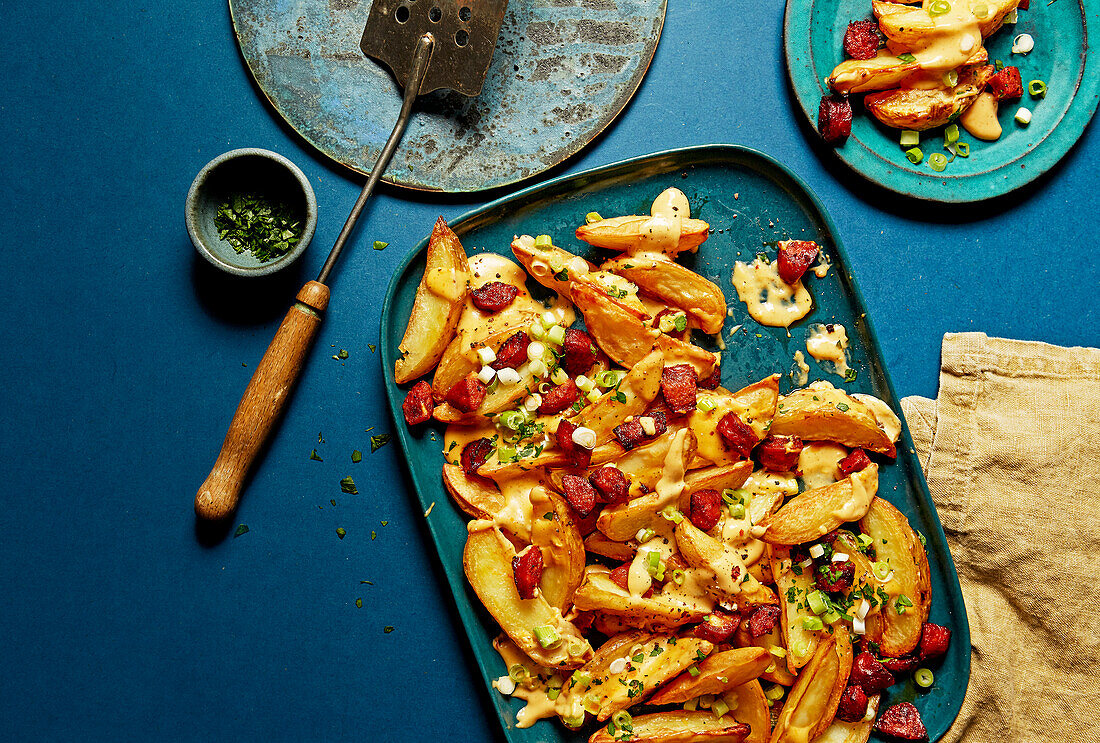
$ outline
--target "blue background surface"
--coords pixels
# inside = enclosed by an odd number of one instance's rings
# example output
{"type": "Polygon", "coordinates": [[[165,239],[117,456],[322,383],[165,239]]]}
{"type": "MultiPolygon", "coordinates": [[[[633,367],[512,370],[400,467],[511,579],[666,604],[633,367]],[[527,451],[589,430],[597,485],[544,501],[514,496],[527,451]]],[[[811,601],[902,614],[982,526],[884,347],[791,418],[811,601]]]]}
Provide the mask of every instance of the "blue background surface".
{"type": "MultiPolygon", "coordinates": [[[[246,535],[218,540],[196,530],[190,502],[211,466],[241,392],[295,292],[320,266],[363,182],[306,146],[263,102],[241,61],[224,4],[191,0],[146,6],[116,1],[5,5],[6,52],[0,62],[7,206],[3,213],[5,314],[0,399],[4,461],[0,633],[0,732],[17,739],[274,739],[481,740],[498,733],[394,445],[369,455],[370,433],[392,431],[377,353],[379,309],[390,273],[440,213],[451,219],[501,193],[445,197],[384,189],[371,204],[334,278],[331,311],[278,434],[248,487],[237,520],[251,527],[246,535]],[[183,198],[197,170],[224,150],[246,146],[273,148],[299,164],[314,184],[321,214],[313,245],[289,276],[243,285],[214,275],[196,256],[183,225],[183,198]],[[356,477],[359,496],[339,492],[344,475],[356,477]],[[391,243],[384,252],[369,249],[375,238],[391,243]],[[330,358],[342,347],[351,355],[343,363],[330,358]],[[354,448],[365,451],[362,464],[349,461],[354,448]]],[[[851,259],[899,394],[935,395],[941,334],[969,330],[1068,345],[1100,345],[1099,275],[1092,238],[1100,196],[1095,122],[1063,162],[1032,188],[995,202],[954,209],[907,201],[868,185],[813,145],[789,94],[782,54],[782,2],[691,3],[672,0],[655,60],[636,97],[603,137],[553,173],[570,172],[661,149],[712,142],[744,143],[777,157],[812,186],[832,216],[851,259]]]]}

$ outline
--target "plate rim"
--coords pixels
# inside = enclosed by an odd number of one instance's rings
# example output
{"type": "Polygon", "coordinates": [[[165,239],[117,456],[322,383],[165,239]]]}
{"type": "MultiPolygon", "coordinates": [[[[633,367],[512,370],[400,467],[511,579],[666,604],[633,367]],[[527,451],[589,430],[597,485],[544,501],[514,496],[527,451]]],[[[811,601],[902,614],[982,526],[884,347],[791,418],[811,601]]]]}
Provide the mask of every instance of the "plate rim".
{"type": "MultiPolygon", "coordinates": [[[[737,144],[716,143],[668,149],[629,158],[537,183],[468,211],[448,224],[459,237],[479,226],[478,218],[505,204],[520,201],[530,201],[536,196],[574,182],[583,188],[588,180],[667,159],[676,163],[674,170],[701,162],[726,160],[739,157],[775,170],[791,181],[812,206],[826,229],[842,265],[849,269],[845,281],[850,288],[854,302],[864,314],[863,320],[875,355],[880,361],[881,375],[892,400],[900,404],[873,322],[851,268],[851,263],[831,217],[814,191],[791,169],[773,157],[757,149],[737,144]]],[[[971,639],[968,615],[955,561],[947,544],[945,533],[913,445],[910,431],[904,415],[899,415],[902,431],[898,447],[912,464],[909,482],[916,487],[918,508],[930,513],[936,539],[948,557],[950,570],[944,570],[948,591],[958,598],[960,613],[954,618],[953,643],[961,643],[967,650],[961,657],[960,674],[963,680],[961,693],[952,699],[948,730],[961,710],[971,673],[971,639]]],[[[421,483],[416,471],[410,465],[409,430],[398,412],[405,391],[395,383],[389,369],[396,357],[394,346],[387,331],[393,318],[395,294],[408,267],[426,249],[429,237],[425,237],[406,253],[394,268],[383,302],[380,324],[380,360],[387,400],[403,456],[403,464],[414,486],[413,497],[423,506],[421,483]]],[[[480,671],[480,675],[493,706],[502,711],[481,654],[475,649],[470,621],[480,621],[475,612],[477,607],[463,605],[458,593],[470,591],[460,565],[449,565],[443,559],[443,536],[433,520],[425,518],[425,522],[435,548],[435,556],[448,578],[448,588],[480,671]]],[[[506,738],[511,730],[503,714],[497,715],[506,738]]]]}
{"type": "MultiPolygon", "coordinates": [[[[816,143],[830,151],[825,157],[833,158],[864,179],[895,194],[933,203],[966,204],[1003,196],[1018,190],[1040,179],[1066,157],[1083,135],[1100,104],[1100,59],[1089,43],[1089,30],[1100,26],[1100,6],[1081,0],[1075,0],[1081,14],[1083,41],[1083,62],[1070,103],[1059,120],[1033,149],[990,170],[963,176],[947,176],[934,172],[917,174],[890,164],[868,167],[864,165],[869,156],[861,151],[816,143]],[[941,189],[943,178],[956,178],[957,182],[947,189],[941,189]],[[1024,157],[1033,167],[1011,167],[1024,157]],[[965,190],[953,187],[968,182],[972,187],[965,190]],[[985,190],[973,186],[988,186],[985,190]]],[[[787,0],[783,19],[783,50],[787,81],[810,130],[817,133],[815,111],[825,90],[824,85],[815,76],[813,89],[796,78],[791,56],[797,53],[796,42],[809,36],[809,22],[816,0],[787,0]]],[[[813,56],[808,42],[804,47],[807,54],[813,56]]],[[[857,140],[867,151],[873,149],[857,140]]]]}

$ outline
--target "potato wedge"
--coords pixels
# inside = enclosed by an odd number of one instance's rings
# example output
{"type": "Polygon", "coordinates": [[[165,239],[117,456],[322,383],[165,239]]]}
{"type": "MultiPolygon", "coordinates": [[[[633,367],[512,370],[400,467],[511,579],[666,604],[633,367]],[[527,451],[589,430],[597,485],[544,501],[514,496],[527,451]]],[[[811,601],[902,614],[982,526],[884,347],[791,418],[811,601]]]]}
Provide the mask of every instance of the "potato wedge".
{"type": "Polygon", "coordinates": [[[813,740],[813,743],[866,743],[869,739],[878,711],[880,699],[880,695],[870,695],[868,699],[868,704],[872,712],[869,719],[865,719],[854,722],[846,722],[835,718],[829,727],[813,740]]]}
{"type": "Polygon", "coordinates": [[[850,448],[860,448],[894,457],[895,447],[889,436],[878,426],[877,419],[867,406],[826,382],[816,382],[804,389],[794,391],[779,400],[770,432],[776,435],[795,435],[807,441],[831,441],[842,444],[850,448]]]}
{"type": "Polygon", "coordinates": [[[511,246],[513,254],[529,275],[542,285],[572,300],[572,290],[576,278],[596,269],[595,265],[578,256],[555,246],[544,249],[534,247],[535,238],[529,235],[522,235],[513,239],[511,246]],[[554,270],[553,266],[560,266],[559,270],[554,270]]]}
{"type": "MultiPolygon", "coordinates": [[[[718,719],[710,711],[675,711],[644,714],[632,717],[632,733],[628,740],[643,743],[742,743],[748,739],[749,726],[738,721],[728,714],[718,719]]],[[[590,736],[589,743],[611,743],[622,740],[619,733],[613,736],[607,727],[602,727],[590,736]]]]}
{"type": "Polygon", "coordinates": [[[838,482],[819,488],[808,490],[790,499],[774,513],[764,518],[760,525],[767,528],[762,539],[772,544],[794,545],[809,542],[821,537],[845,523],[859,520],[865,515],[877,491],[878,481],[878,466],[872,463],[865,468],[838,482]]]}
{"type": "Polygon", "coordinates": [[[744,743],[766,743],[771,734],[771,716],[768,701],[758,680],[753,680],[723,694],[722,698],[730,708],[730,714],[738,721],[748,725],[750,729],[749,735],[745,739],[744,743]]]}
{"type": "Polygon", "coordinates": [[[574,284],[571,295],[577,309],[584,315],[586,329],[598,346],[616,363],[627,368],[631,367],[651,352],[661,333],[635,314],[613,301],[605,294],[586,284],[574,284]]]}
{"type": "Polygon", "coordinates": [[[610,539],[597,529],[584,538],[585,549],[591,553],[609,558],[619,562],[623,562],[633,559],[638,546],[637,542],[633,539],[623,542],[610,539]]]}
{"type": "Polygon", "coordinates": [[[752,473],[752,461],[744,460],[725,465],[705,467],[688,472],[684,477],[685,487],[679,501],[679,507],[681,511],[687,513],[690,509],[690,498],[691,494],[700,490],[712,489],[720,492],[726,489],[737,489],[742,487],[752,473]]]}
{"type": "Polygon", "coordinates": [[[852,663],[852,647],[846,631],[838,627],[835,635],[828,635],[823,638],[810,662],[806,665],[788,696],[778,717],[769,743],[802,743],[813,740],[830,726],[835,716],[841,695],[847,683],[852,663]]]}
{"type": "Polygon", "coordinates": [[[816,651],[822,635],[822,630],[809,630],[804,627],[802,619],[815,616],[806,603],[806,595],[814,589],[814,578],[810,570],[792,565],[789,547],[772,545],[770,549],[772,572],[781,606],[781,627],[784,646],[787,652],[786,659],[788,668],[793,674],[808,663],[816,651]]]}
{"type": "MultiPolygon", "coordinates": [[[[575,234],[577,239],[598,247],[619,251],[627,251],[640,245],[641,241],[641,230],[644,223],[650,220],[650,216],[635,215],[637,216],[623,216],[605,219],[578,227],[575,234]]],[[[693,251],[709,237],[709,224],[701,220],[688,218],[682,220],[680,238],[673,255],[686,251],[693,251]]]]}
{"type": "Polygon", "coordinates": [[[718,424],[727,413],[734,412],[743,422],[751,427],[758,438],[763,439],[767,434],[776,413],[776,407],[779,399],[778,374],[774,374],[732,393],[722,388],[706,394],[715,405],[710,411],[695,410],[688,416],[686,425],[696,432],[699,442],[698,467],[706,464],[727,465],[737,461],[737,455],[729,452],[717,430],[718,424]]]}
{"type": "Polygon", "coordinates": [[[694,666],[700,672],[697,676],[684,672],[664,684],[650,700],[653,705],[680,704],[706,694],[720,694],[757,678],[772,661],[772,656],[768,651],[757,647],[742,647],[713,653],[694,666]]]}
{"type": "Polygon", "coordinates": [[[840,93],[854,93],[897,88],[904,79],[921,69],[917,62],[907,63],[888,53],[880,52],[879,56],[868,60],[848,59],[836,66],[825,82],[834,91],[840,93]]]}
{"type": "Polygon", "coordinates": [[[616,712],[644,702],[657,688],[711,652],[714,646],[708,641],[693,637],[677,637],[660,634],[639,633],[627,647],[619,640],[612,652],[595,654],[592,661],[579,671],[591,678],[591,683],[574,685],[568,692],[570,699],[577,696],[595,703],[597,709],[596,718],[603,723],[616,712]],[[611,662],[620,657],[629,661],[623,671],[616,673],[610,671],[611,662]]]}
{"type": "Polygon", "coordinates": [[[621,257],[605,262],[601,268],[624,277],[638,286],[639,290],[658,299],[667,304],[684,310],[706,334],[715,334],[721,330],[726,317],[726,302],[723,292],[717,285],[685,267],[671,260],[647,255],[621,257]]]}
{"type": "Polygon", "coordinates": [[[995,70],[990,64],[963,68],[958,77],[958,83],[952,88],[903,88],[872,93],[865,97],[864,104],[868,111],[883,124],[895,128],[921,131],[947,125],[970,106],[982,91],[986,82],[995,70]]]}
{"type": "Polygon", "coordinates": [[[655,350],[633,364],[616,389],[608,391],[596,402],[582,409],[573,419],[575,423],[590,428],[595,432],[597,444],[603,444],[611,439],[614,428],[631,416],[641,415],[660,392],[661,373],[664,363],[663,355],[655,350]]]}
{"type": "Polygon", "coordinates": [[[404,336],[398,348],[401,354],[395,363],[395,381],[400,385],[423,376],[437,364],[454,335],[469,289],[470,274],[466,254],[457,236],[441,216],[434,226],[427,250],[425,271],[416,291],[412,310],[404,336]]]}
{"type": "Polygon", "coordinates": [[[889,598],[886,606],[881,608],[882,635],[879,642],[882,653],[889,656],[901,656],[913,650],[920,641],[922,625],[928,618],[931,596],[929,567],[925,551],[905,516],[884,498],[876,497],[860,523],[863,532],[872,538],[877,560],[887,562],[893,574],[883,587],[889,598]]]}
{"type": "MultiPolygon", "coordinates": [[[[928,40],[936,35],[936,23],[926,10],[919,6],[907,6],[881,0],[872,0],[872,9],[882,32],[890,40],[910,48],[917,48],[928,43],[928,40]]],[[[972,10],[981,11],[984,7],[985,13],[977,18],[982,37],[987,37],[1000,28],[1006,15],[1018,6],[1020,0],[975,0],[970,5],[972,10]]]]}
{"type": "Polygon", "coordinates": [[[715,539],[693,525],[688,519],[684,518],[675,527],[676,544],[684,560],[693,567],[713,572],[714,578],[704,583],[704,588],[719,600],[736,602],[741,605],[776,604],[778,600],[774,592],[752,576],[737,550],[715,539]]]}
{"type": "Polygon", "coordinates": [[[540,595],[525,600],[520,598],[515,585],[511,562],[516,553],[512,544],[491,521],[474,521],[468,526],[469,532],[463,556],[463,566],[467,579],[483,604],[505,633],[536,663],[551,668],[567,669],[579,667],[592,657],[592,649],[573,624],[568,621],[540,595]],[[551,629],[561,640],[544,648],[535,635],[535,627],[551,629]]]}
{"type": "Polygon", "coordinates": [[[653,528],[663,517],[657,512],[666,507],[678,503],[683,491],[685,466],[695,454],[695,435],[688,429],[681,429],[672,434],[672,440],[662,467],[662,476],[658,481],[653,492],[621,503],[606,506],[597,519],[596,527],[610,539],[624,542],[632,539],[641,528],[653,528]]]}
{"type": "Polygon", "coordinates": [[[796,680],[796,675],[787,667],[786,652],[784,645],[781,625],[777,624],[770,632],[759,637],[753,637],[744,622],[738,627],[736,638],[738,645],[744,647],[754,646],[768,651],[774,661],[765,668],[760,677],[773,683],[788,687],[792,686],[796,680]],[[775,654],[770,653],[772,648],[779,648],[775,654]]]}
{"type": "Polygon", "coordinates": [[[588,571],[582,583],[574,594],[574,604],[577,609],[594,611],[638,620],[640,624],[668,629],[699,622],[714,609],[714,604],[705,597],[688,602],[673,594],[656,592],[647,598],[632,595],[613,581],[606,572],[588,571]]]}
{"type": "Polygon", "coordinates": [[[541,549],[544,559],[544,567],[539,587],[546,600],[564,614],[572,604],[572,596],[583,580],[585,565],[585,550],[584,543],[569,506],[561,495],[546,487],[538,486],[531,489],[529,497],[534,516],[531,529],[531,541],[541,549]]]}

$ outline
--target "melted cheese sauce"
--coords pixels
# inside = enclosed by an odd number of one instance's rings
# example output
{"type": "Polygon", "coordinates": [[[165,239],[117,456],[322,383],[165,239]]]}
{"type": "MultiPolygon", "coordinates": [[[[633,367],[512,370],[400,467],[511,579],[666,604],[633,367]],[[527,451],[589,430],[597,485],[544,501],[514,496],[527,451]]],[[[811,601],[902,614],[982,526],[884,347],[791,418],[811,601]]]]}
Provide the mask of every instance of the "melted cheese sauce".
{"type": "Polygon", "coordinates": [[[847,351],[849,344],[846,330],[842,324],[815,324],[808,327],[809,334],[806,340],[806,347],[808,352],[815,360],[827,362],[832,368],[832,372],[844,378],[850,370],[847,361],[847,351]]]}
{"type": "Polygon", "coordinates": [[[803,481],[807,489],[814,489],[826,486],[838,481],[839,472],[836,465],[847,456],[848,452],[845,447],[831,442],[809,442],[804,445],[799,457],[798,466],[803,481]]]}
{"type": "Polygon", "coordinates": [[[424,282],[429,292],[449,301],[456,301],[461,297],[466,287],[466,275],[460,275],[454,268],[436,268],[424,273],[424,282]]]}
{"type": "Polygon", "coordinates": [[[682,233],[682,220],[690,217],[690,207],[687,199],[683,192],[675,188],[667,188],[652,202],[651,217],[640,226],[640,238],[638,246],[632,253],[656,253],[664,255],[674,255],[682,233]]]}
{"type": "Polygon", "coordinates": [[[757,258],[750,264],[736,262],[732,277],[732,283],[738,294],[739,299],[744,302],[751,317],[762,325],[773,327],[787,327],[805,317],[812,310],[812,299],[800,280],[792,287],[778,276],[777,264],[773,262],[766,263],[757,258]]]}
{"type": "Polygon", "coordinates": [[[979,20],[972,11],[968,0],[957,0],[950,3],[950,9],[947,13],[937,16],[930,16],[934,27],[933,31],[922,36],[922,44],[910,50],[923,70],[944,71],[955,69],[967,62],[981,48],[982,36],[979,20]]]}
{"type": "Polygon", "coordinates": [[[793,357],[794,363],[798,371],[797,374],[792,371],[791,376],[796,387],[804,387],[808,382],[808,377],[810,369],[801,350],[796,350],[793,357]]]}
{"type": "Polygon", "coordinates": [[[864,516],[877,492],[877,466],[873,464],[861,471],[854,473],[850,478],[852,489],[852,496],[840,507],[832,511],[831,515],[846,522],[858,520],[864,516]]]}
{"type": "Polygon", "coordinates": [[[999,139],[1002,133],[1002,128],[997,117],[998,111],[997,99],[990,92],[986,91],[981,93],[959,118],[959,122],[969,134],[981,140],[992,141],[999,139]]]}

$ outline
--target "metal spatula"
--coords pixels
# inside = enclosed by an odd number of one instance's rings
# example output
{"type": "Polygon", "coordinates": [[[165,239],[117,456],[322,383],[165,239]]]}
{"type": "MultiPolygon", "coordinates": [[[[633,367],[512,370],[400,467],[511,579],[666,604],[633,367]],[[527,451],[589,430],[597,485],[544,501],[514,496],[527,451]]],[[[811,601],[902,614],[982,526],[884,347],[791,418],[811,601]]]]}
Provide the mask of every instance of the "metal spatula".
{"type": "Polygon", "coordinates": [[[194,507],[198,517],[212,520],[224,518],[235,511],[247,472],[266,441],[299,374],[328,304],[330,290],[325,284],[377,182],[386,169],[405,130],[417,96],[445,87],[471,97],[480,93],[494,49],[508,0],[373,0],[360,45],[364,53],[388,66],[403,87],[403,100],[397,122],[316,280],[307,283],[300,291],[251,378],[237,409],[212,471],[196,495],[194,507]]]}

